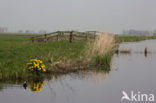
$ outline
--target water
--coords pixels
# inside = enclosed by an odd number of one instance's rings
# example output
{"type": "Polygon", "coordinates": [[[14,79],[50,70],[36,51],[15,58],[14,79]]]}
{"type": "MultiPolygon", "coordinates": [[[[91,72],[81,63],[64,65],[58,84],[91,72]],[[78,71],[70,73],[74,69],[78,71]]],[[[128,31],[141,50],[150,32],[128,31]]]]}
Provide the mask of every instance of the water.
{"type": "MultiPolygon", "coordinates": [[[[146,40],[148,41],[143,41],[135,43],[125,43],[121,44],[119,50],[125,49],[130,49],[132,53],[128,54],[115,54],[113,58],[112,69],[109,73],[105,73],[101,71],[81,71],[77,73],[71,73],[67,75],[57,76],[59,77],[54,77],[50,80],[40,81],[34,81],[30,82],[28,87],[25,91],[22,84],[14,83],[0,83],[0,103],[121,103],[122,91],[125,91],[129,95],[131,91],[145,93],[149,94],[151,93],[156,96],[156,45],[156,40],[146,40]],[[146,55],[144,55],[144,50],[147,46],[149,53],[146,55]],[[36,89],[37,84],[39,88],[36,89]]],[[[129,102],[123,101],[129,103],[129,102]]]]}

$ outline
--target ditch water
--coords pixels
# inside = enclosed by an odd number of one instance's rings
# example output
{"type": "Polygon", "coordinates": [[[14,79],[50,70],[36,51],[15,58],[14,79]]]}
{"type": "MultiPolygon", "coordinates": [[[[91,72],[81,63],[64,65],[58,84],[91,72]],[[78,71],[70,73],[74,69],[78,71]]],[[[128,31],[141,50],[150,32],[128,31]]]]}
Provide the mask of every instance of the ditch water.
{"type": "MultiPolygon", "coordinates": [[[[120,44],[119,50],[128,49],[132,51],[129,53],[123,53],[115,54],[113,58],[112,65],[112,70],[108,73],[101,71],[81,71],[77,73],[72,73],[65,75],[60,76],[56,76],[50,79],[51,80],[46,80],[38,82],[31,81],[26,89],[23,88],[23,84],[13,83],[10,84],[0,83],[0,103],[123,103],[133,103],[126,100],[121,101],[121,97],[123,96],[122,91],[124,91],[130,96],[131,91],[137,94],[154,94],[156,97],[156,40],[146,40],[146,41],[127,43],[120,44]],[[144,53],[144,49],[147,47],[148,52],[146,56],[144,53]]],[[[146,102],[141,102],[144,103],[146,102]]]]}

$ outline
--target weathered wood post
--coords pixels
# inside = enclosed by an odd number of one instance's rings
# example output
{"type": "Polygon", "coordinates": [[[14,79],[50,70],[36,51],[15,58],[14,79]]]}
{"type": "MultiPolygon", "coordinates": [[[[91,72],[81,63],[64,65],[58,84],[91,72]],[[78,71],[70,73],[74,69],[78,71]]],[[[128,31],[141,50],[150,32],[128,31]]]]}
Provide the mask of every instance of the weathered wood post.
{"type": "Polygon", "coordinates": [[[66,40],[66,38],[64,34],[64,32],[61,33],[62,37],[62,40],[66,40]]]}
{"type": "Polygon", "coordinates": [[[76,33],[75,35],[74,30],[72,36],[72,41],[76,40],[75,39],[75,37],[76,33]]]}
{"type": "Polygon", "coordinates": [[[64,40],[63,30],[62,32],[61,30],[60,35],[61,40],[64,40]]]}
{"type": "Polygon", "coordinates": [[[45,34],[45,40],[44,40],[46,43],[47,39],[47,34],[45,34]]]}
{"type": "Polygon", "coordinates": [[[31,37],[32,43],[34,43],[34,37],[31,37]]]}
{"type": "Polygon", "coordinates": [[[59,41],[60,30],[59,32],[58,30],[57,35],[57,41],[59,41]]]}
{"type": "Polygon", "coordinates": [[[69,38],[69,42],[72,43],[73,41],[73,31],[71,31],[70,34],[69,38]]]}
{"type": "Polygon", "coordinates": [[[63,32],[60,33],[61,40],[64,40],[63,32]]]}

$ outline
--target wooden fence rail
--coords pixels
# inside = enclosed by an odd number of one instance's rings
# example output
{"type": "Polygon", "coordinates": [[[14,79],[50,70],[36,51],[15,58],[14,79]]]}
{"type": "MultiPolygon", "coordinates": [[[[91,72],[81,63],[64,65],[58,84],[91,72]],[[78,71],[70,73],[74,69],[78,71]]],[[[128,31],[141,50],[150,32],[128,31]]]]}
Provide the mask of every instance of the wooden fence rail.
{"type": "Polygon", "coordinates": [[[82,32],[72,31],[59,31],[51,33],[50,33],[39,36],[32,37],[31,40],[32,44],[34,42],[43,42],[52,41],[56,41],[69,40],[70,44],[71,43],[75,40],[82,40],[95,39],[97,32],[95,31],[82,32]]]}

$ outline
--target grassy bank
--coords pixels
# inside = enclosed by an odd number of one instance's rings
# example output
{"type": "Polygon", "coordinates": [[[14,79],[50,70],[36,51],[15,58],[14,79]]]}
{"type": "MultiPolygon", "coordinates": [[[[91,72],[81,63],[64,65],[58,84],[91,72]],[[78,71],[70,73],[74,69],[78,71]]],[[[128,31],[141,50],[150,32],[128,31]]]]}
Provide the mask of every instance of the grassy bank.
{"type": "Polygon", "coordinates": [[[117,42],[120,42],[118,43],[123,42],[132,42],[144,40],[152,39],[156,39],[156,36],[117,36],[116,38],[117,42]]]}
{"type": "MultiPolygon", "coordinates": [[[[17,36],[0,36],[0,80],[15,79],[25,79],[33,77],[39,77],[27,71],[26,65],[30,60],[31,59],[36,58],[42,60],[46,66],[47,71],[48,71],[46,75],[51,74],[74,72],[78,70],[91,69],[101,69],[103,70],[110,71],[111,61],[114,51],[111,50],[114,46],[114,41],[113,37],[107,36],[99,37],[97,37],[93,42],[92,40],[88,42],[86,41],[74,41],[73,43],[69,43],[69,41],[62,41],[35,43],[28,43],[25,41],[30,39],[29,37],[17,36]]],[[[151,39],[155,39],[156,37],[156,36],[148,36],[150,37],[144,36],[145,37],[137,36],[118,36],[116,40],[119,42],[139,41],[142,40],[151,39]]],[[[45,77],[45,74],[41,75],[39,76],[41,77],[45,77]]]]}
{"type": "MultiPolygon", "coordinates": [[[[1,36],[0,39],[0,80],[15,79],[22,79],[31,78],[33,77],[38,78],[39,77],[33,74],[28,71],[27,70],[26,64],[30,61],[30,59],[36,58],[42,60],[46,66],[47,72],[52,74],[63,73],[73,72],[78,70],[91,68],[90,67],[91,65],[94,69],[101,65],[102,61],[105,61],[108,65],[109,63],[109,59],[113,55],[105,56],[90,56],[86,55],[86,49],[90,49],[85,46],[89,43],[86,41],[74,41],[73,43],[69,43],[69,41],[61,41],[36,43],[28,43],[25,41],[30,39],[29,37],[17,36],[1,36]]],[[[40,75],[40,77],[44,77],[46,75],[42,74],[44,75],[40,75]]]]}
{"type": "Polygon", "coordinates": [[[28,63],[30,59],[35,58],[37,58],[44,61],[44,62],[48,69],[52,62],[55,62],[61,59],[65,60],[77,58],[83,56],[82,50],[84,49],[86,42],[84,41],[77,41],[73,43],[69,43],[68,41],[55,42],[39,43],[24,43],[26,42],[24,41],[29,39],[29,37],[9,36],[1,36],[0,39],[0,79],[3,78],[21,78],[29,76],[31,76],[31,74],[27,72],[26,67],[26,63],[28,63]]]}

